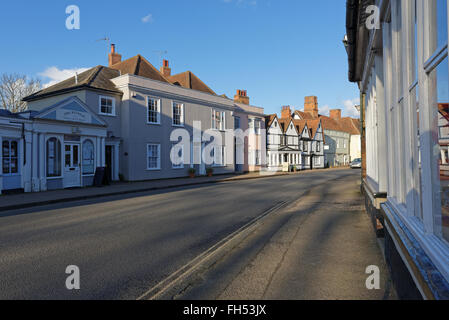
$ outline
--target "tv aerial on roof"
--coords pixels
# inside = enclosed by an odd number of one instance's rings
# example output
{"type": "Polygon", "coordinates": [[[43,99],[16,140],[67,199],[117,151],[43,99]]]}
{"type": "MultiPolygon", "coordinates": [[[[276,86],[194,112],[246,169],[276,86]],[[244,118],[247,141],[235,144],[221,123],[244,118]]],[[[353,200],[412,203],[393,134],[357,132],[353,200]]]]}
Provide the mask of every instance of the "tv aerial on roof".
{"type": "Polygon", "coordinates": [[[111,39],[108,37],[104,37],[106,38],[102,38],[95,41],[98,42],[104,41],[108,43],[108,47],[110,47],[111,43],[111,39]]]}
{"type": "Polygon", "coordinates": [[[168,54],[168,51],[166,50],[156,50],[152,52],[159,54],[159,58],[160,66],[162,66],[163,62],[163,56],[168,54]]]}

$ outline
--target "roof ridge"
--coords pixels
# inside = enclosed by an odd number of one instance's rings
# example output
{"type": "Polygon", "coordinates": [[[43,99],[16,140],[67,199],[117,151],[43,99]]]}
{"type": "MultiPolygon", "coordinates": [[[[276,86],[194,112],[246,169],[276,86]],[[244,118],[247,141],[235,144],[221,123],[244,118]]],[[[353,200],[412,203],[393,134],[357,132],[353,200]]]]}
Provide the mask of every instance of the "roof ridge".
{"type": "Polygon", "coordinates": [[[157,72],[163,79],[169,83],[171,83],[171,81],[170,81],[155,67],[143,56],[139,54],[138,53],[138,57],[142,58],[141,59],[141,61],[143,61],[149,65],[150,67],[151,68],[157,72]]]}
{"type": "Polygon", "coordinates": [[[97,66],[92,69],[96,70],[88,77],[87,82],[86,80],[87,85],[91,85],[92,83],[98,75],[102,69],[103,67],[100,65],[97,66]]]}

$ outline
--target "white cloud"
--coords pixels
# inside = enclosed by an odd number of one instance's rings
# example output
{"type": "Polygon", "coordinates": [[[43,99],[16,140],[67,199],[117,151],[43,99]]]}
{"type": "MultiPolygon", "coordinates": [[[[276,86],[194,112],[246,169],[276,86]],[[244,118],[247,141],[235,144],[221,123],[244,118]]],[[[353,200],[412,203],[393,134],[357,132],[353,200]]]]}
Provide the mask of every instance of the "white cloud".
{"type": "Polygon", "coordinates": [[[344,101],[343,104],[344,105],[343,116],[351,117],[355,118],[359,118],[360,117],[360,113],[355,106],[358,105],[360,105],[360,98],[355,98],[353,99],[349,99],[344,101]]]}
{"type": "Polygon", "coordinates": [[[326,106],[319,107],[319,112],[321,115],[328,116],[330,115],[330,111],[331,109],[329,105],[324,105],[326,106]]]}
{"type": "Polygon", "coordinates": [[[68,79],[72,77],[77,73],[79,74],[83,72],[88,70],[90,68],[80,68],[66,69],[62,69],[62,70],[54,66],[48,68],[44,71],[40,73],[39,72],[39,76],[43,77],[44,81],[48,79],[48,82],[44,82],[43,87],[46,88],[64,80],[68,79]]]}
{"type": "Polygon", "coordinates": [[[154,21],[153,15],[152,14],[148,14],[148,15],[144,17],[141,19],[143,23],[153,23],[154,21]]]}

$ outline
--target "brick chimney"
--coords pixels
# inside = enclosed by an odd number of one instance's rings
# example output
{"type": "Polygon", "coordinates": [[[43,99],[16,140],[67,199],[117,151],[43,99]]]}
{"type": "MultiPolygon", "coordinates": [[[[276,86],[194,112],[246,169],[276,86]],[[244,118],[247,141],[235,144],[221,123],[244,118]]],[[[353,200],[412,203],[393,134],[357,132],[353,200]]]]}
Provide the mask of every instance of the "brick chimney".
{"type": "Polygon", "coordinates": [[[247,105],[249,105],[250,100],[248,96],[247,95],[247,91],[245,90],[237,90],[237,94],[235,95],[234,100],[237,103],[241,103],[247,105]]]}
{"type": "Polygon", "coordinates": [[[340,120],[341,118],[341,109],[332,109],[334,110],[330,110],[330,118],[331,118],[335,120],[340,120]]]}
{"type": "Polygon", "coordinates": [[[284,106],[282,107],[281,118],[284,119],[290,119],[292,117],[292,113],[291,108],[290,106],[284,106]]]}
{"type": "Polygon", "coordinates": [[[304,112],[311,114],[313,118],[318,118],[318,111],[319,113],[318,106],[318,98],[315,96],[307,96],[309,97],[305,97],[304,112]]]}
{"type": "Polygon", "coordinates": [[[167,60],[163,60],[163,65],[160,70],[160,71],[164,76],[165,77],[170,77],[171,75],[171,68],[169,66],[169,61],[167,60]]]}
{"type": "Polygon", "coordinates": [[[116,50],[115,44],[111,44],[111,52],[109,55],[109,67],[110,67],[122,61],[122,56],[116,52],[115,48],[116,50]]]}

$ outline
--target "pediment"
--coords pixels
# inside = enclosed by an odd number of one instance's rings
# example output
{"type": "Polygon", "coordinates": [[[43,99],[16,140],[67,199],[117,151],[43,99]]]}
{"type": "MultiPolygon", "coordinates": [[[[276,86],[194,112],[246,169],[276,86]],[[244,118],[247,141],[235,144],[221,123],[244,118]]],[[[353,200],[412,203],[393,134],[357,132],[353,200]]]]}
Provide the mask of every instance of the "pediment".
{"type": "Polygon", "coordinates": [[[40,114],[35,117],[38,119],[43,119],[48,120],[68,122],[82,124],[86,124],[102,126],[106,126],[106,123],[102,120],[94,113],[90,109],[88,106],[77,97],[71,97],[58,103],[43,110],[40,114]]]}

